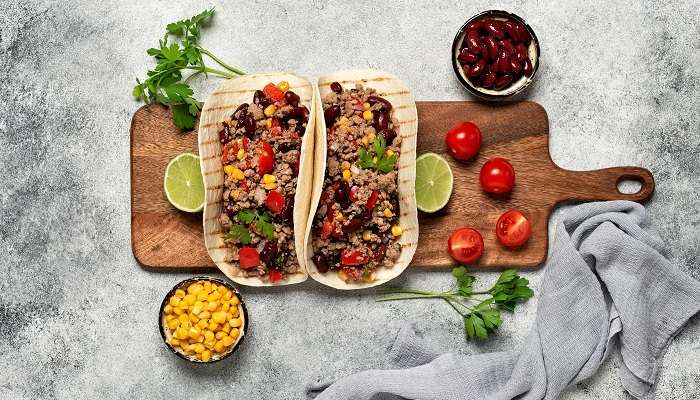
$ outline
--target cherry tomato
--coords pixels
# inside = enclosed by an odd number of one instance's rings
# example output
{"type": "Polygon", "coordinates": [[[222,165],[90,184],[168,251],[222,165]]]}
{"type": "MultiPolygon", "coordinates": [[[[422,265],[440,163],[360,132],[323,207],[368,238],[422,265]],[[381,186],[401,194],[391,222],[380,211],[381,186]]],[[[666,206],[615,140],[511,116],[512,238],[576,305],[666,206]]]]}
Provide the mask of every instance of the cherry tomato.
{"type": "Polygon", "coordinates": [[[274,152],[270,144],[265,141],[260,141],[262,148],[258,156],[258,174],[261,176],[267,173],[272,171],[274,168],[274,163],[275,157],[274,152]]]}
{"type": "Polygon", "coordinates": [[[353,266],[366,264],[369,260],[369,258],[363,251],[359,250],[352,250],[344,249],[341,254],[341,264],[346,265],[353,266]]]}
{"type": "Polygon", "coordinates": [[[513,167],[506,159],[497,157],[489,160],[483,165],[480,174],[480,183],[484,191],[488,193],[501,194],[510,192],[514,186],[515,178],[515,173],[513,167]]]}
{"type": "Polygon", "coordinates": [[[280,281],[282,278],[282,274],[279,270],[275,269],[269,269],[268,272],[269,279],[271,283],[275,283],[280,281]]]}
{"type": "Polygon", "coordinates": [[[284,98],[284,92],[278,88],[277,87],[277,86],[271,83],[268,83],[263,89],[264,94],[269,98],[274,99],[272,100],[278,101],[284,98]]]}
{"type": "Polygon", "coordinates": [[[530,222],[525,217],[519,210],[514,209],[506,212],[500,216],[496,224],[496,234],[499,241],[506,247],[517,247],[526,243],[530,237],[532,231],[530,222]]]}
{"type": "Polygon", "coordinates": [[[463,161],[469,160],[477,154],[480,148],[482,140],[482,136],[479,127],[471,122],[459,122],[448,131],[445,139],[449,152],[455,159],[463,161]]]}
{"type": "Polygon", "coordinates": [[[366,208],[370,210],[372,210],[375,206],[378,200],[379,194],[377,191],[373,191],[368,199],[366,203],[366,208]]]}
{"type": "Polygon", "coordinates": [[[239,261],[241,269],[250,269],[259,265],[260,265],[260,257],[258,252],[256,248],[252,247],[243,247],[239,249],[239,261]]]}
{"type": "Polygon", "coordinates": [[[448,239],[448,246],[450,255],[457,261],[468,264],[474,262],[480,258],[482,254],[484,246],[483,238],[479,232],[471,228],[462,228],[453,232],[448,239]]]}
{"type": "Polygon", "coordinates": [[[277,191],[272,191],[268,192],[265,202],[266,207],[273,213],[278,214],[282,211],[285,205],[285,199],[283,195],[277,191]]]}

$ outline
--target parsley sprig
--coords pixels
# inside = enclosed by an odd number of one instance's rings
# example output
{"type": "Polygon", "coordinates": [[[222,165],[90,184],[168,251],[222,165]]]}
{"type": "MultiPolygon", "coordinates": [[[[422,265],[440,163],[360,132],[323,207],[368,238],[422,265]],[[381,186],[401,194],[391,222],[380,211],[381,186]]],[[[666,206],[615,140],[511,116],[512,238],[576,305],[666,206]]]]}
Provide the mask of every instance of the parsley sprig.
{"type": "Polygon", "coordinates": [[[511,269],[503,271],[494,285],[486,291],[476,291],[472,288],[476,278],[468,274],[466,267],[460,265],[451,271],[456,280],[456,285],[452,289],[442,292],[433,292],[417,290],[391,289],[379,290],[382,295],[397,295],[380,298],[376,301],[384,301],[414,299],[443,299],[463,318],[465,330],[466,339],[485,339],[502,324],[501,315],[501,310],[514,311],[516,304],[531,298],[534,294],[533,290],[528,286],[529,281],[519,276],[515,270],[511,269]]]}
{"type": "Polygon", "coordinates": [[[168,106],[172,112],[175,125],[181,129],[191,129],[194,125],[195,118],[201,110],[203,104],[193,97],[194,92],[188,83],[191,79],[200,74],[207,76],[211,74],[227,78],[232,78],[244,74],[244,72],[224,62],[199,44],[202,26],[213,16],[214,12],[212,8],[190,18],[168,24],[164,36],[159,42],[159,47],[147,49],[147,54],[155,58],[156,64],[154,69],[147,71],[147,77],[143,82],[137,78],[132,94],[136,98],[143,101],[147,104],[158,103],[168,106]],[[224,70],[212,68],[205,65],[203,54],[221,66],[224,70]],[[183,72],[191,72],[188,76],[183,79],[183,72]],[[176,41],[171,41],[171,36],[176,41]]]}
{"type": "Polygon", "coordinates": [[[259,213],[257,210],[248,209],[239,211],[236,217],[240,223],[238,224],[234,224],[230,227],[229,232],[223,235],[224,240],[232,240],[237,241],[245,245],[251,243],[251,233],[249,227],[253,228],[268,240],[274,240],[274,226],[272,222],[272,217],[267,212],[259,213]]]}
{"type": "Polygon", "coordinates": [[[360,148],[358,152],[358,166],[365,169],[370,168],[386,173],[387,173],[393,170],[397,158],[396,154],[387,157],[385,153],[386,145],[384,137],[381,135],[377,135],[373,142],[373,149],[376,156],[376,161],[374,158],[364,147],[360,148]]]}

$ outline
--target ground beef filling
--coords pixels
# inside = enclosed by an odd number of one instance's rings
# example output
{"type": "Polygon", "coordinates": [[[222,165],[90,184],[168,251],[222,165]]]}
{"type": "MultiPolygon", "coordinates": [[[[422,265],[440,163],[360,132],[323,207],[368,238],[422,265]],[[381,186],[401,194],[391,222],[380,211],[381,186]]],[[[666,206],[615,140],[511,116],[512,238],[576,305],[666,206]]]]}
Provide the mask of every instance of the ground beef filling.
{"type": "Polygon", "coordinates": [[[313,261],[320,272],[335,271],[344,281],[374,281],[374,270],[380,267],[393,267],[402,249],[397,241],[402,232],[398,222],[400,214],[397,185],[397,168],[401,138],[396,133],[399,129],[397,121],[392,117],[391,103],[377,95],[376,90],[358,85],[353,89],[345,90],[335,81],[331,86],[332,92],[323,98],[323,106],[327,137],[327,164],[322,195],[313,223],[313,261]]]}
{"type": "Polygon", "coordinates": [[[226,260],[240,267],[243,276],[251,277],[258,276],[273,283],[299,271],[300,267],[296,256],[292,217],[298,177],[301,142],[308,122],[309,110],[304,106],[299,106],[299,97],[289,89],[285,81],[277,85],[269,84],[263,89],[255,92],[252,104],[243,103],[223,124],[218,137],[224,146],[222,157],[225,175],[223,198],[223,211],[219,218],[224,231],[224,238],[228,251],[226,260]]]}

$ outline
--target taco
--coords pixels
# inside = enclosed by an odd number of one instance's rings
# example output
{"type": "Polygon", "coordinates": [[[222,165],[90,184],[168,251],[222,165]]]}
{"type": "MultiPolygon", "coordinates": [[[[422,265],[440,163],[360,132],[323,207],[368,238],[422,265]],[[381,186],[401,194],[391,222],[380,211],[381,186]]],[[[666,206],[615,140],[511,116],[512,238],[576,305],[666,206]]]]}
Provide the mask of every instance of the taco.
{"type": "Polygon", "coordinates": [[[414,100],[408,88],[395,76],[378,71],[365,70],[338,72],[319,78],[316,106],[317,119],[316,128],[313,185],[310,215],[305,236],[308,274],[314,279],[326,285],[340,289],[356,289],[380,285],[399,275],[409,264],[417,247],[418,225],[415,197],[415,173],[417,114],[414,100]]]}
{"type": "Polygon", "coordinates": [[[205,244],[212,259],[224,274],[237,283],[254,286],[262,286],[298,283],[307,279],[303,243],[309,211],[314,143],[314,93],[310,81],[289,73],[250,74],[224,82],[209,96],[202,110],[199,129],[199,150],[206,191],[203,221],[205,244]]]}

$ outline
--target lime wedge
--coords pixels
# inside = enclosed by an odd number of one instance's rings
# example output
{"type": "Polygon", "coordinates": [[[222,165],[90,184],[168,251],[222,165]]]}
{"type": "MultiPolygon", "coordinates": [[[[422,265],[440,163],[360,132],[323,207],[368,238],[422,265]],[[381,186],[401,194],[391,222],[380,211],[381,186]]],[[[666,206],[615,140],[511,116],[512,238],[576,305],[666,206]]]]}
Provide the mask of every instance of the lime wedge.
{"type": "Polygon", "coordinates": [[[203,178],[201,173],[199,157],[191,153],[182,153],[170,161],[166,168],[164,180],[164,189],[168,200],[173,206],[182,211],[194,213],[202,210],[204,205],[205,197],[203,178]]]}
{"type": "Polygon", "coordinates": [[[434,153],[424,153],[416,159],[416,180],[415,184],[417,208],[422,211],[428,213],[433,213],[443,208],[448,202],[452,192],[453,184],[453,175],[450,167],[445,159],[434,153]]]}

